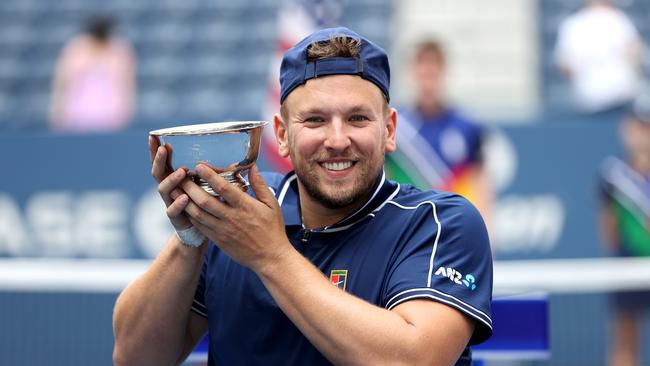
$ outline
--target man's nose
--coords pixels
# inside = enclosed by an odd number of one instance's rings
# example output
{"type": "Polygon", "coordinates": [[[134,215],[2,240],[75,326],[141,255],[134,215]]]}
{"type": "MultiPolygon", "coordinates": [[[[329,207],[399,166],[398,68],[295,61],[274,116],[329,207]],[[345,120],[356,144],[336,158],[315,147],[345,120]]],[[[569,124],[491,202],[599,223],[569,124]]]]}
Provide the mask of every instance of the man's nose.
{"type": "Polygon", "coordinates": [[[350,146],[351,142],[349,136],[349,126],[343,121],[339,119],[335,119],[330,123],[325,142],[325,148],[341,151],[346,149],[350,146]]]}

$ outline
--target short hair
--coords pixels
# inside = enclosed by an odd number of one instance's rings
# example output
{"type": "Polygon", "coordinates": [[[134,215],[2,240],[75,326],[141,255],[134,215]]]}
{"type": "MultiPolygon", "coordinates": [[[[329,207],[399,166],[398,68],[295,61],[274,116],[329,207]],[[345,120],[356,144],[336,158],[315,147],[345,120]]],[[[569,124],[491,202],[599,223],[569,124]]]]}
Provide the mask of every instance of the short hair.
{"type": "Polygon", "coordinates": [[[415,51],[414,59],[418,60],[425,55],[433,55],[441,65],[444,65],[446,60],[444,48],[441,42],[435,39],[427,39],[417,44],[415,51]]]}
{"type": "Polygon", "coordinates": [[[307,51],[307,61],[310,62],[321,59],[336,57],[358,57],[361,49],[361,40],[349,37],[337,36],[338,37],[333,37],[326,41],[317,42],[310,45],[307,51]]]}

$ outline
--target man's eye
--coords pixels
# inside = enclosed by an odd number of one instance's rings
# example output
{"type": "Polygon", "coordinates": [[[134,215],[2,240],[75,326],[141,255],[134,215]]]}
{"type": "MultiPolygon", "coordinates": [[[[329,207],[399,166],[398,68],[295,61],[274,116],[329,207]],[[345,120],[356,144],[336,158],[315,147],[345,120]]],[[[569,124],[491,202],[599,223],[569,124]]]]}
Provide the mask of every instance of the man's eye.
{"type": "Polygon", "coordinates": [[[321,123],[324,122],[324,119],[320,117],[315,116],[313,117],[309,117],[305,119],[305,122],[317,123],[321,123]]]}
{"type": "Polygon", "coordinates": [[[369,119],[369,118],[363,115],[354,115],[350,117],[350,121],[368,121],[369,119]]]}

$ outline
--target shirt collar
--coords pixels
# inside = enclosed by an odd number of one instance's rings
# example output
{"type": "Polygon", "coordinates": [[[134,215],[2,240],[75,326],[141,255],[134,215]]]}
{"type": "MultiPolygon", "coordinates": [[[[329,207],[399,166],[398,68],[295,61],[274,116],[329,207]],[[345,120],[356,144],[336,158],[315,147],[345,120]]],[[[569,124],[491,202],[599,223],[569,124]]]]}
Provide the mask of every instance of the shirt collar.
{"type": "MultiPolygon", "coordinates": [[[[358,221],[380,207],[384,202],[393,197],[399,188],[397,183],[387,180],[383,170],[374,184],[373,193],[365,204],[355,212],[332,225],[321,229],[325,231],[331,229],[338,229],[349,226],[358,221]]],[[[276,195],[284,216],[285,225],[289,226],[294,225],[302,226],[300,207],[300,202],[298,188],[298,182],[296,174],[292,171],[285,176],[279,186],[276,195]]]]}

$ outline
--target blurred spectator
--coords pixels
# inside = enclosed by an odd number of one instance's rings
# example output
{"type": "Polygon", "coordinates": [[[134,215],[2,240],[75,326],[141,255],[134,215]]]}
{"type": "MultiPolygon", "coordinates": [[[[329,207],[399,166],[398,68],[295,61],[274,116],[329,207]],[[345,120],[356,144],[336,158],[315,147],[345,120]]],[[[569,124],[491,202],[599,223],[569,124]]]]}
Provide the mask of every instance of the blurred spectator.
{"type": "Polygon", "coordinates": [[[483,168],[482,155],[484,132],[482,128],[446,102],[444,84],[446,63],[444,51],[440,43],[435,40],[426,40],[417,45],[409,66],[414,83],[415,97],[413,106],[398,108],[400,116],[397,135],[398,151],[386,157],[386,169],[389,176],[393,179],[425,188],[435,188],[459,193],[475,204],[488,224],[490,207],[493,200],[493,192],[483,168]]]}
{"type": "Polygon", "coordinates": [[[116,38],[111,34],[115,23],[111,17],[99,16],[90,20],[84,33],[74,38],[67,43],[62,51],[58,61],[54,77],[50,115],[50,126],[52,130],[78,132],[98,132],[118,130],[125,127],[130,121],[133,115],[135,95],[135,77],[136,61],[131,46],[125,41],[116,38]]]}
{"type": "MultiPolygon", "coordinates": [[[[602,172],[602,194],[601,226],[603,241],[614,255],[625,257],[650,257],[650,100],[638,99],[631,113],[621,121],[620,130],[626,153],[624,160],[611,157],[604,162],[602,172]]],[[[650,310],[650,290],[633,292],[621,292],[613,294],[614,317],[613,346],[610,359],[610,365],[624,366],[629,365],[640,365],[639,352],[641,343],[639,337],[642,311],[650,310]]]]}
{"type": "Polygon", "coordinates": [[[606,0],[587,0],[584,7],[563,21],[559,28],[555,54],[556,63],[560,69],[570,80],[577,109],[581,112],[590,114],[599,112],[618,111],[617,119],[623,114],[637,93],[640,85],[640,69],[643,44],[638,32],[632,21],[624,13],[606,0]]]}

